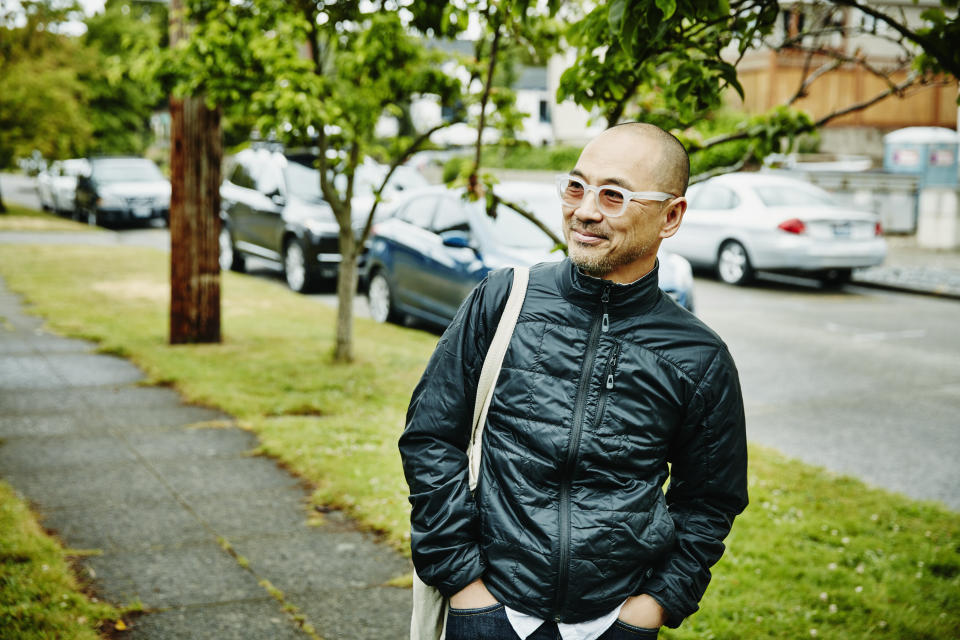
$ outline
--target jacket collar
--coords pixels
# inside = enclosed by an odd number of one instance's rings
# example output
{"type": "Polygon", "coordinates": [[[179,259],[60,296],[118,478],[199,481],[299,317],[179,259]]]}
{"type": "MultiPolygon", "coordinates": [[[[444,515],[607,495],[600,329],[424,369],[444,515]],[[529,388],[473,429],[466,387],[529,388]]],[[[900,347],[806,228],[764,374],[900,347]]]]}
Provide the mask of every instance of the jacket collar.
{"type": "Polygon", "coordinates": [[[609,290],[609,298],[608,307],[614,309],[629,309],[635,313],[645,312],[655,304],[661,294],[658,281],[659,259],[650,272],[635,282],[628,284],[619,284],[586,275],[567,258],[561,264],[558,274],[558,286],[563,296],[572,303],[580,307],[591,309],[600,303],[605,290],[609,290]]]}

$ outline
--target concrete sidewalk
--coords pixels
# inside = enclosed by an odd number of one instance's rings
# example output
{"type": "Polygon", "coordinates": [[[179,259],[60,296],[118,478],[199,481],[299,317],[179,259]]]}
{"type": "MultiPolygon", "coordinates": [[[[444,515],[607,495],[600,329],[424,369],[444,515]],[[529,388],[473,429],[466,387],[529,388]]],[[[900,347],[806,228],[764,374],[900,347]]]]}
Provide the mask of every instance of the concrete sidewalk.
{"type": "Polygon", "coordinates": [[[857,284],[901,291],[941,296],[960,299],[960,250],[934,250],[919,247],[915,236],[887,236],[888,255],[883,265],[855,271],[853,281],[857,284]]]}
{"type": "Polygon", "coordinates": [[[0,282],[0,475],[29,500],[44,522],[71,549],[99,549],[104,553],[83,558],[82,565],[102,598],[121,605],[140,599],[147,610],[122,637],[140,640],[200,638],[289,639],[310,637],[283,608],[293,604],[322,638],[375,640],[407,637],[411,591],[383,586],[386,581],[410,571],[409,561],[359,531],[340,512],[326,513],[322,526],[307,526],[307,492],[297,479],[268,459],[248,453],[257,445],[255,436],[238,428],[197,424],[212,421],[230,425],[229,417],[212,410],[183,404],[173,390],[138,386],[143,374],[126,360],[95,353],[93,344],[56,336],[41,330],[41,320],[24,314],[19,299],[0,282]],[[266,581],[284,593],[283,604],[269,594],[266,581]]]}

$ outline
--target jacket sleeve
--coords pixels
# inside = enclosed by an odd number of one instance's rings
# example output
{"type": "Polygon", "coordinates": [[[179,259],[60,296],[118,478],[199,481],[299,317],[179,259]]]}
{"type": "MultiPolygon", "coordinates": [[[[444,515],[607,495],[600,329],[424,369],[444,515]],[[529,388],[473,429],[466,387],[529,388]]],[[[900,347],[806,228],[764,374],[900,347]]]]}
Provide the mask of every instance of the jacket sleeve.
{"type": "Polygon", "coordinates": [[[454,594],[484,573],[485,565],[479,545],[479,518],[473,498],[468,487],[467,456],[466,451],[471,435],[476,388],[484,358],[503,309],[512,282],[509,269],[492,273],[472,291],[441,338],[412,396],[399,446],[411,504],[411,551],[418,576],[427,584],[435,586],[446,598],[454,594]]]}
{"type": "Polygon", "coordinates": [[[724,550],[723,540],[729,532],[734,518],[747,507],[747,453],[743,402],[736,368],[726,348],[722,348],[714,358],[693,396],[685,424],[671,446],[671,474],[666,499],[676,530],[676,540],[672,551],[644,584],[642,590],[656,599],[667,612],[667,626],[676,628],[688,616],[695,612],[710,580],[710,567],[718,561],[724,550]]]}

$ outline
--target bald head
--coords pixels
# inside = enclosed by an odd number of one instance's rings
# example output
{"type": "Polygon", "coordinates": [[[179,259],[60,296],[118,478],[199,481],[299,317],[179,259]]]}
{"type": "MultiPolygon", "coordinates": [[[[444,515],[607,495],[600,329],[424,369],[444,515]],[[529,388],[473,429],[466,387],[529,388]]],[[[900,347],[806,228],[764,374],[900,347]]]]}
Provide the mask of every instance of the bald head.
{"type": "Polygon", "coordinates": [[[630,122],[614,125],[598,136],[613,135],[618,137],[633,138],[640,149],[657,149],[656,159],[650,169],[658,183],[655,189],[679,195],[684,195],[689,181],[690,164],[688,154],[681,142],[674,136],[656,125],[638,122],[630,122]]]}

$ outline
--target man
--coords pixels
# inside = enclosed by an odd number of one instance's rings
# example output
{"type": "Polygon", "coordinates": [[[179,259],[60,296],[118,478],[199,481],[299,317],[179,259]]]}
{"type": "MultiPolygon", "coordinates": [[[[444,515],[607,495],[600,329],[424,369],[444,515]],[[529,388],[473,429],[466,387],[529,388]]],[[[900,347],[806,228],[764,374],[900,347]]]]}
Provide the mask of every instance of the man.
{"type": "Polygon", "coordinates": [[[689,161],[680,141],[652,124],[632,123],[609,128],[586,146],[571,174],[558,179],[568,259],[532,267],[526,298],[497,382],[484,431],[479,483],[473,495],[467,487],[467,453],[478,375],[512,283],[510,270],[494,271],[472,292],[441,339],[412,398],[400,447],[412,508],[412,555],[419,576],[449,598],[447,638],[601,640],[656,637],[660,625],[675,627],[697,609],[732,522],[747,504],[745,435],[742,401],[736,369],[723,341],[658,288],[656,255],[661,241],[677,232],[685,211],[689,161]],[[661,492],[669,472],[670,484],[666,496],[661,492]]]}

